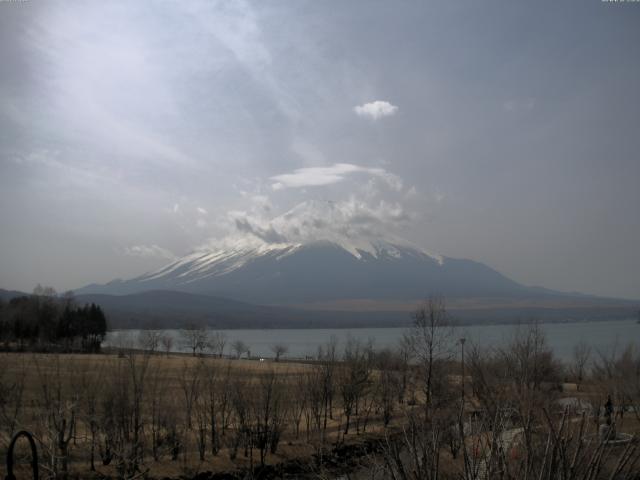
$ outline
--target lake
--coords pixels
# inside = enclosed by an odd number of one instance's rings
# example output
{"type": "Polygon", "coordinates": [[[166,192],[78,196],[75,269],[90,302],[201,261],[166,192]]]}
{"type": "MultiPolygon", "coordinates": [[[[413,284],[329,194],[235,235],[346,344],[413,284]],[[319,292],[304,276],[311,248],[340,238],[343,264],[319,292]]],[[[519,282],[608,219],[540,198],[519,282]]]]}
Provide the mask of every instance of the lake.
{"type": "MultiPolygon", "coordinates": [[[[273,357],[270,347],[277,343],[285,344],[289,349],[285,357],[294,358],[302,358],[315,355],[319,346],[328,343],[334,335],[339,341],[339,350],[349,336],[365,341],[371,339],[377,348],[395,347],[407,329],[403,328],[355,328],[353,329],[268,329],[258,330],[248,329],[218,330],[225,333],[227,340],[226,353],[231,353],[230,344],[236,340],[241,340],[248,345],[252,356],[273,357]]],[[[549,323],[540,325],[557,357],[563,360],[571,360],[574,345],[585,341],[595,351],[609,352],[615,348],[619,351],[631,343],[640,347],[640,325],[634,320],[616,320],[614,321],[563,323],[549,323]]],[[[475,325],[459,327],[455,333],[456,338],[467,338],[467,345],[475,344],[484,347],[499,347],[507,344],[524,325],[475,325]]],[[[108,333],[104,346],[134,346],[140,330],[121,330],[108,333]]],[[[181,344],[180,330],[164,330],[163,333],[174,337],[173,352],[188,352],[181,344]]]]}

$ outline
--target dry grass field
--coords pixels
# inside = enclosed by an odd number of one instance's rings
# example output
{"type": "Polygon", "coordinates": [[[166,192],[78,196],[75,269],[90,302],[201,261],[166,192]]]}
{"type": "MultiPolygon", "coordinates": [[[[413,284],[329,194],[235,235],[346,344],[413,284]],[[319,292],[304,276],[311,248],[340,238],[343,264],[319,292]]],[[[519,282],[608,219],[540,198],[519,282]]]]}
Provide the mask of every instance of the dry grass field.
{"type": "MultiPolygon", "coordinates": [[[[612,357],[562,366],[553,356],[539,330],[533,328],[502,351],[468,350],[463,377],[460,362],[436,349],[435,332],[419,336],[410,350],[377,351],[357,342],[348,343],[342,353],[327,347],[314,363],[264,361],[128,351],[86,354],[0,353],[0,453],[4,458],[11,436],[20,429],[30,431],[37,441],[42,478],[195,478],[202,472],[255,472],[271,466],[271,475],[256,478],[322,478],[359,468],[363,473],[386,468],[386,477],[405,470],[416,473],[402,478],[418,480],[440,471],[439,479],[477,478],[478,470],[515,480],[526,470],[534,478],[554,478],[561,464],[573,458],[583,458],[566,480],[611,478],[634,479],[640,469],[640,445],[633,439],[621,447],[607,445],[601,429],[608,421],[629,438],[640,432],[640,355],[632,348],[612,357]],[[289,476],[273,475],[274,469],[287,469],[289,476]],[[589,476],[590,465],[598,465],[599,474],[589,476]],[[609,412],[604,406],[609,396],[612,400],[609,412]]],[[[29,460],[22,442],[18,454],[23,475],[29,460]]]]}
{"type": "MultiPolygon", "coordinates": [[[[2,391],[2,424],[0,430],[0,455],[4,458],[11,432],[24,429],[36,435],[42,468],[45,477],[66,468],[71,476],[119,476],[116,456],[131,457],[131,452],[115,452],[116,449],[139,449],[136,460],[138,470],[153,478],[176,477],[206,471],[232,471],[261,463],[256,446],[246,450],[245,439],[238,439],[238,430],[251,425],[258,436],[260,419],[278,432],[277,450],[273,454],[269,444],[263,461],[268,464],[276,464],[294,459],[306,462],[317,450],[320,444],[355,442],[380,429],[380,415],[373,412],[373,401],[367,402],[367,424],[363,426],[364,413],[360,412],[348,435],[344,436],[344,414],[338,405],[337,394],[325,427],[321,411],[314,412],[321,424],[318,430],[311,411],[314,407],[304,400],[316,367],[301,363],[248,360],[234,360],[176,354],[146,355],[139,352],[123,355],[0,353],[0,387],[2,391]],[[212,451],[212,414],[218,430],[216,452],[212,451]],[[115,455],[109,464],[105,466],[109,442],[115,455]],[[56,444],[59,435],[69,440],[64,449],[56,444]],[[68,457],[68,465],[62,466],[60,457],[63,451],[68,457]],[[92,447],[94,451],[94,472],[90,460],[92,447]],[[205,453],[200,455],[200,441],[205,453]]],[[[2,463],[0,476],[7,474],[2,463]]],[[[17,451],[26,450],[22,444],[17,451]]]]}

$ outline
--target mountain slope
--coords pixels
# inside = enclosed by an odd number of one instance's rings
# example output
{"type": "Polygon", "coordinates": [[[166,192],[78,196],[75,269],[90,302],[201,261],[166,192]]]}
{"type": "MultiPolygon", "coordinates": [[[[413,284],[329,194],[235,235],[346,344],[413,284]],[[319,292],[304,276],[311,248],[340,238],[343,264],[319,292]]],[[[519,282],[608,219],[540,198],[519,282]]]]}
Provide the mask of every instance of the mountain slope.
{"type": "Polygon", "coordinates": [[[435,256],[413,247],[383,242],[348,245],[326,241],[306,244],[274,244],[242,245],[233,249],[196,252],[151,273],[126,281],[119,280],[103,285],[92,285],[79,289],[76,293],[130,294],[152,290],[169,290],[218,296],[257,304],[289,304],[350,299],[415,300],[435,293],[451,297],[505,297],[540,294],[511,280],[487,266],[474,261],[435,256]]]}
{"type": "MultiPolygon", "coordinates": [[[[150,291],[127,295],[115,295],[95,294],[80,295],[76,298],[77,304],[96,303],[103,308],[107,316],[110,328],[179,328],[191,325],[204,325],[214,328],[294,328],[395,327],[406,326],[410,324],[415,303],[386,311],[386,307],[367,310],[344,310],[340,308],[316,310],[250,304],[216,297],[171,291],[150,291]]],[[[471,306],[453,301],[448,309],[456,321],[463,324],[474,323],[503,323],[528,321],[534,318],[541,321],[588,320],[607,320],[633,318],[638,307],[621,301],[591,302],[581,299],[575,299],[571,302],[556,303],[552,298],[526,303],[514,299],[511,303],[480,306],[476,304],[471,306]]]]}
{"type": "Polygon", "coordinates": [[[411,316],[406,312],[373,312],[308,311],[290,308],[255,305],[222,298],[174,291],[155,290],[146,292],[124,295],[88,294],[79,295],[75,298],[78,304],[95,303],[101,306],[107,315],[110,328],[178,328],[194,325],[204,325],[214,328],[288,328],[387,326],[407,325],[411,316]]]}
{"type": "Polygon", "coordinates": [[[16,297],[26,296],[30,294],[13,290],[8,290],[0,289],[0,299],[7,302],[16,297]]]}

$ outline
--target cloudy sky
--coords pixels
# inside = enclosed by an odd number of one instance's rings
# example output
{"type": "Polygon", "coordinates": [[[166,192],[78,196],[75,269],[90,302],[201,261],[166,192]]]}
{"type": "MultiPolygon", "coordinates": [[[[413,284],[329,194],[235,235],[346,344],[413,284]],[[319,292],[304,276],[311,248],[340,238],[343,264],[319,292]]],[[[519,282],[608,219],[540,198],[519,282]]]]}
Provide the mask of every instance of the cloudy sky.
{"type": "Polygon", "coordinates": [[[522,283],[566,290],[640,299],[640,3],[606,3],[599,0],[515,2],[511,1],[398,2],[352,1],[290,1],[40,2],[0,2],[0,288],[31,290],[38,281],[61,290],[137,275],[202,246],[246,235],[270,242],[312,240],[339,231],[355,237],[396,235],[441,255],[480,260],[522,283]]]}

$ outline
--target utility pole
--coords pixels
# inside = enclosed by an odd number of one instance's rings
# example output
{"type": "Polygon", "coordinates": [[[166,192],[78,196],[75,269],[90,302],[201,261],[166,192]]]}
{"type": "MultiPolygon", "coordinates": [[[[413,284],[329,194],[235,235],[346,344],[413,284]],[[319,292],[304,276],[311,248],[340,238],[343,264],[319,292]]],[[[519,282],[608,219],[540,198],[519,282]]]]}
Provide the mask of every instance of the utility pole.
{"type": "Polygon", "coordinates": [[[464,346],[466,339],[463,337],[459,339],[461,347],[461,398],[459,415],[458,419],[458,423],[459,433],[461,444],[463,451],[465,470],[469,463],[466,445],[465,444],[465,429],[464,420],[465,398],[465,380],[464,357],[464,346]]]}
{"type": "Polygon", "coordinates": [[[461,380],[461,396],[462,402],[464,405],[465,391],[465,374],[464,351],[464,347],[466,339],[463,337],[459,339],[461,346],[461,369],[462,373],[461,380]]]}

